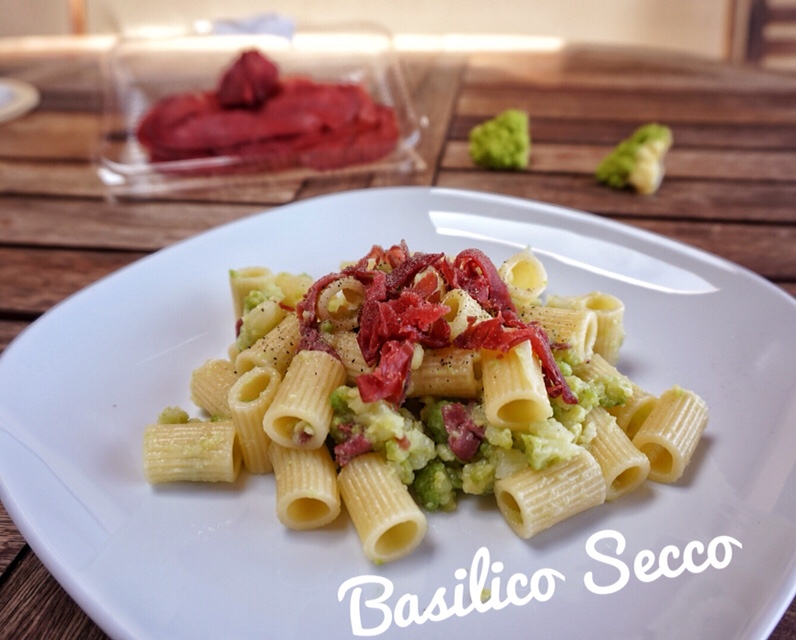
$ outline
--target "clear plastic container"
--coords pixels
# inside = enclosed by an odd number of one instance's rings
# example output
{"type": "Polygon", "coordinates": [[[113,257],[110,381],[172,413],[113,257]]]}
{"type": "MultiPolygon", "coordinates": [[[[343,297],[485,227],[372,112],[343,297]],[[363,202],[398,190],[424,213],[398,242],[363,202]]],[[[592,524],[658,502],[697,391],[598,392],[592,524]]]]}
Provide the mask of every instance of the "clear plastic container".
{"type": "Polygon", "coordinates": [[[359,27],[330,30],[297,30],[290,39],[269,35],[187,35],[153,38],[122,38],[108,55],[104,68],[104,105],[98,158],[98,173],[110,196],[147,197],[172,191],[247,183],[269,183],[313,177],[389,172],[409,173],[424,168],[424,161],[416,150],[423,129],[409,97],[400,64],[393,52],[390,34],[377,29],[359,27]],[[160,100],[177,94],[215,90],[224,72],[244,50],[255,48],[278,66],[280,79],[301,76],[319,83],[360,84],[375,102],[393,108],[400,136],[391,153],[375,161],[329,169],[314,169],[303,166],[275,169],[259,162],[256,156],[210,153],[189,159],[152,161],[149,152],[138,139],[137,130],[142,118],[160,100]]]}

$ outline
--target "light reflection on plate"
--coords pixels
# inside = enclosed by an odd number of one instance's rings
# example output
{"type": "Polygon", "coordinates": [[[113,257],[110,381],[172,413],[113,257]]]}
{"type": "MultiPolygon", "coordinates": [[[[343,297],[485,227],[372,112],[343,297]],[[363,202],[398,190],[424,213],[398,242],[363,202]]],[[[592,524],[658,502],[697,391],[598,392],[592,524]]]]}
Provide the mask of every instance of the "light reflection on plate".
{"type": "Polygon", "coordinates": [[[610,278],[668,293],[693,294],[706,293],[716,290],[714,286],[695,273],[680,268],[674,264],[664,263],[651,256],[615,243],[591,237],[586,237],[576,232],[522,221],[500,220],[484,216],[444,211],[431,211],[430,216],[439,234],[471,239],[482,242],[495,243],[518,249],[529,247],[537,254],[610,278]],[[588,256],[588,262],[573,256],[588,256]]]}
{"type": "Polygon", "coordinates": [[[550,599],[402,628],[393,620],[379,637],[423,639],[442,636],[561,637],[669,638],[673,637],[766,638],[794,595],[796,524],[793,425],[796,421],[796,303],[776,288],[738,266],[668,240],[596,217],[544,204],[486,194],[438,189],[412,188],[350,192],[297,203],[221,227],[157,253],[101,281],[54,308],[25,331],[0,357],[0,498],[37,554],[80,605],[114,638],[351,638],[350,598],[338,599],[338,589],[346,580],[365,575],[381,575],[395,587],[385,607],[364,612],[372,630],[405,593],[426,604],[441,587],[451,596],[481,547],[489,550],[491,575],[503,589],[512,575],[552,568],[564,576],[550,599]],[[227,287],[227,269],[256,264],[320,276],[367,252],[373,244],[389,245],[403,239],[415,250],[455,252],[469,246],[482,247],[497,263],[527,243],[537,249],[548,271],[550,292],[568,294],[600,289],[625,300],[628,335],[620,368],[654,394],[675,383],[698,391],[711,407],[711,422],[690,468],[677,486],[648,486],[614,504],[595,508],[525,541],[517,539],[487,500],[464,500],[457,513],[431,515],[428,538],[412,557],[378,568],[363,559],[357,539],[345,517],[324,531],[293,533],[275,521],[272,478],[243,476],[232,486],[149,487],[142,479],[140,453],[142,430],[165,405],[190,406],[187,385],[191,370],[207,358],[224,355],[235,330],[227,287]],[[628,546],[619,558],[631,567],[635,554],[729,535],[743,544],[726,567],[645,582],[632,575],[626,586],[610,595],[596,595],[583,582],[588,571],[604,582],[616,581],[617,569],[586,554],[588,538],[610,531],[621,533],[628,546]]]}

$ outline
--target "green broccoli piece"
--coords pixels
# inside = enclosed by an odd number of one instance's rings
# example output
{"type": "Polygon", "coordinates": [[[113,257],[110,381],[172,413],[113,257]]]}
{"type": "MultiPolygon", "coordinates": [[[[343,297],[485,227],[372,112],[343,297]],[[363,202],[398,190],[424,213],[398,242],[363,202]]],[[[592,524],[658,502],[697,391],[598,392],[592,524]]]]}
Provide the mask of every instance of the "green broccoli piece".
{"type": "Polygon", "coordinates": [[[543,469],[549,465],[559,461],[569,459],[580,450],[580,446],[575,443],[575,437],[571,431],[554,419],[548,419],[547,421],[536,423],[532,432],[520,434],[519,438],[524,449],[529,465],[536,470],[543,469]]]}
{"type": "Polygon", "coordinates": [[[630,137],[619,143],[613,151],[603,158],[596,170],[595,174],[598,181],[614,189],[632,188],[638,193],[649,195],[657,191],[664,177],[664,159],[673,141],[671,130],[663,125],[652,123],[638,128],[630,137]]]}
{"type": "Polygon", "coordinates": [[[333,413],[345,420],[351,420],[353,413],[349,405],[349,401],[351,388],[344,385],[342,385],[333,390],[329,398],[333,413]]]}
{"type": "Polygon", "coordinates": [[[434,460],[416,473],[412,485],[412,489],[417,502],[428,511],[454,511],[457,506],[456,490],[451,473],[447,466],[441,460],[434,460]]]}
{"type": "Polygon", "coordinates": [[[528,114],[516,109],[508,109],[495,117],[476,126],[469,132],[469,151],[471,158],[475,164],[486,168],[500,170],[517,170],[526,168],[529,163],[531,144],[528,114]]]}
{"type": "Polygon", "coordinates": [[[462,470],[462,488],[465,493],[476,495],[481,495],[488,494],[493,492],[496,472],[495,466],[489,459],[483,459],[465,464],[462,470]]]}
{"type": "Polygon", "coordinates": [[[442,408],[452,402],[445,400],[435,401],[423,407],[421,411],[421,419],[425,425],[426,431],[435,443],[444,445],[448,443],[449,436],[443,419],[442,408]]]}
{"type": "MultiPolygon", "coordinates": [[[[412,423],[406,426],[401,443],[393,439],[384,442],[383,449],[387,461],[397,473],[403,484],[410,484],[414,481],[416,471],[425,468],[430,461],[436,458],[437,453],[433,442],[421,429],[417,428],[417,424],[412,423]]],[[[378,443],[374,448],[379,449],[378,443]]]]}
{"type": "Polygon", "coordinates": [[[372,402],[363,402],[357,388],[343,385],[337,388],[330,394],[329,401],[333,411],[329,434],[338,445],[353,435],[363,435],[375,451],[383,452],[388,463],[396,472],[403,483],[408,485],[413,482],[415,471],[424,467],[431,460],[437,457],[435,445],[431,438],[424,433],[423,426],[411,413],[404,409],[395,410],[391,405],[383,400],[372,402]]]}
{"type": "Polygon", "coordinates": [[[189,416],[187,412],[178,406],[170,406],[163,409],[158,416],[157,421],[158,424],[183,424],[189,422],[189,416]]]}
{"type": "Polygon", "coordinates": [[[252,290],[244,297],[243,304],[243,313],[245,314],[252,310],[263,302],[268,298],[265,292],[261,290],[252,290]]]}

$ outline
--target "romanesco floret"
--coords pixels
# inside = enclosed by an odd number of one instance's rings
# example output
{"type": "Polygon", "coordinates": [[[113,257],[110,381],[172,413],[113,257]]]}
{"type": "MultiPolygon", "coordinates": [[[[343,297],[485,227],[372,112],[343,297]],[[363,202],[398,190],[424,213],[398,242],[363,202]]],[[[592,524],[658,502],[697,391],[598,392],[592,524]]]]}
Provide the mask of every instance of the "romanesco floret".
{"type": "Polygon", "coordinates": [[[607,409],[624,404],[633,396],[633,390],[632,386],[625,378],[619,377],[612,377],[608,378],[595,380],[593,383],[600,398],[600,405],[607,409]]]}
{"type": "Polygon", "coordinates": [[[492,493],[494,488],[495,476],[495,467],[494,463],[487,459],[483,459],[465,464],[462,469],[462,488],[465,493],[476,495],[482,495],[492,493]]]}
{"type": "Polygon", "coordinates": [[[157,421],[158,424],[181,424],[189,422],[189,415],[185,410],[177,406],[170,406],[163,409],[158,416],[157,421]]]}
{"type": "Polygon", "coordinates": [[[414,494],[419,504],[428,511],[452,511],[456,509],[457,503],[456,487],[452,477],[451,472],[445,464],[438,460],[434,460],[416,473],[412,488],[414,494]]]}
{"type": "Polygon", "coordinates": [[[485,439],[491,446],[507,450],[512,448],[513,444],[513,434],[512,429],[496,427],[488,423],[485,428],[485,439]]]}
{"type": "Polygon", "coordinates": [[[340,386],[330,394],[330,401],[333,411],[330,433],[335,442],[339,444],[356,434],[362,434],[375,451],[382,452],[387,460],[404,484],[412,483],[415,471],[424,467],[430,461],[437,457],[437,450],[432,439],[424,433],[422,424],[405,409],[396,410],[388,403],[382,400],[364,403],[356,387],[340,386]]]}
{"type": "Polygon", "coordinates": [[[529,119],[526,112],[515,109],[508,109],[495,117],[476,126],[469,133],[469,153],[474,163],[485,168],[500,170],[518,170],[528,167],[531,145],[529,119]]]}
{"type": "Polygon", "coordinates": [[[639,193],[647,195],[655,193],[661,184],[665,172],[664,159],[673,141],[671,130],[663,125],[652,123],[638,128],[631,136],[618,144],[615,149],[602,160],[596,170],[596,177],[599,182],[616,189],[632,188],[639,193]]]}
{"type": "Polygon", "coordinates": [[[436,458],[436,449],[432,440],[424,434],[414,421],[408,421],[401,440],[387,440],[384,444],[384,453],[389,464],[394,468],[402,482],[407,485],[413,482],[416,471],[427,466],[429,462],[436,458]]]}
{"type": "Polygon", "coordinates": [[[580,429],[580,425],[585,419],[589,411],[600,403],[600,398],[595,388],[584,380],[574,375],[568,375],[565,379],[570,389],[578,399],[578,404],[568,404],[562,401],[561,397],[552,399],[551,404],[553,408],[553,417],[571,431],[577,435],[580,429]]]}
{"type": "Polygon", "coordinates": [[[578,453],[581,447],[575,443],[575,437],[571,431],[554,419],[550,419],[535,424],[531,433],[524,433],[520,435],[528,463],[533,468],[539,470],[559,461],[566,460],[578,453]]]}

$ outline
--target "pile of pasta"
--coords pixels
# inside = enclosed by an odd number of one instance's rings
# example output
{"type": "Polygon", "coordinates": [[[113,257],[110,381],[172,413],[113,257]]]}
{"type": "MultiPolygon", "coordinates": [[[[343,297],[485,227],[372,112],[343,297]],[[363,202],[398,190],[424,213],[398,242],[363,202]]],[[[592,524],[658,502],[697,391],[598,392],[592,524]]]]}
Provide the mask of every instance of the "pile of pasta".
{"type": "Polygon", "coordinates": [[[143,433],[143,466],[148,482],[234,482],[243,467],[251,474],[274,474],[276,518],[296,531],[323,527],[336,519],[345,507],[370,561],[391,562],[414,551],[426,535],[428,509],[456,507],[453,499],[442,504],[420,499],[418,480],[451,490],[449,495],[492,494],[505,522],[519,536],[526,539],[584,510],[629,494],[647,481],[672,484],[681,477],[707,425],[708,407],[698,394],[675,385],[656,395],[638,386],[618,369],[620,348],[624,340],[624,305],[618,297],[598,291],[576,296],[548,296],[546,269],[529,248],[494,266],[482,252],[470,249],[454,256],[413,252],[402,242],[387,249],[375,246],[367,255],[318,280],[256,266],[231,270],[229,277],[236,333],[227,355],[206,360],[191,373],[190,396],[200,410],[197,418],[178,407],[168,407],[143,433]],[[427,416],[431,406],[456,406],[450,414],[433,433],[427,416]]]}

